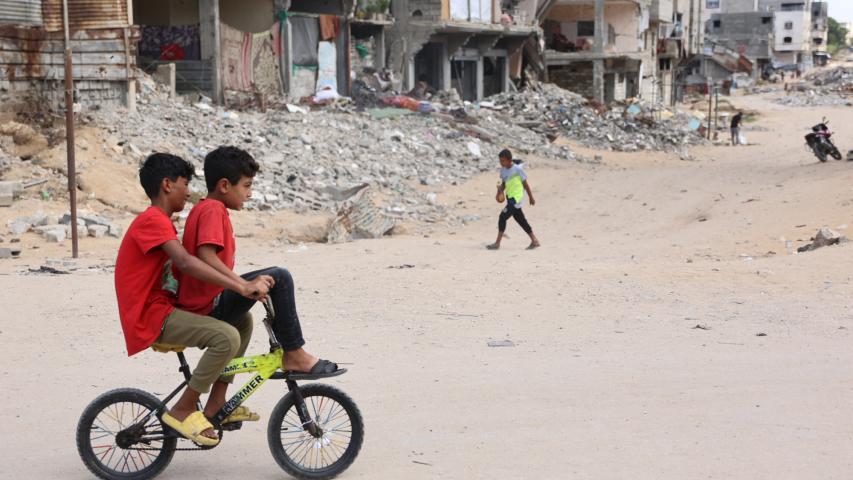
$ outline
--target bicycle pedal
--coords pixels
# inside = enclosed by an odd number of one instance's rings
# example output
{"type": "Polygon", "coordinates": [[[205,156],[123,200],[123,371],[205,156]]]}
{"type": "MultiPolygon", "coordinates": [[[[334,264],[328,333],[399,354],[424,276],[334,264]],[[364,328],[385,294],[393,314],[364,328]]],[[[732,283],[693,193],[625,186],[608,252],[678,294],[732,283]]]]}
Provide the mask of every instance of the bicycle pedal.
{"type": "Polygon", "coordinates": [[[243,422],[232,422],[224,424],[220,427],[224,431],[234,431],[239,430],[242,428],[243,422]]]}

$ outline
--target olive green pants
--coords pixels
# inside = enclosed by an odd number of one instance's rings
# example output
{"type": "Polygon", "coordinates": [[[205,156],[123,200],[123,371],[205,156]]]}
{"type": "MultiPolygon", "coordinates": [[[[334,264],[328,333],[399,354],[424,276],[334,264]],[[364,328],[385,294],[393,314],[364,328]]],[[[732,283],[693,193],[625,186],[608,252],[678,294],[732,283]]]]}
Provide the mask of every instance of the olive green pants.
{"type": "Polygon", "coordinates": [[[233,382],[233,376],[219,376],[222,369],[234,358],[244,355],[252,335],[253,325],[251,314],[247,312],[232,324],[212,317],[199,315],[182,310],[176,309],[166,319],[161,333],[156,342],[171,345],[179,345],[204,349],[205,351],[194,370],[188,383],[190,388],[201,393],[209,392],[212,384],[217,380],[228,383],[233,382]]]}

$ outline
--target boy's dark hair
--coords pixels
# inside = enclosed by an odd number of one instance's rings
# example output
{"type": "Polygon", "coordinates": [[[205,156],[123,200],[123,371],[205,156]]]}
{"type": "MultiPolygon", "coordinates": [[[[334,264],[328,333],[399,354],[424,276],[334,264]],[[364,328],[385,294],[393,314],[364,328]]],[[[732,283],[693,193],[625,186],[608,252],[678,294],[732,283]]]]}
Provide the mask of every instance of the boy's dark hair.
{"type": "Polygon", "coordinates": [[[512,160],[512,155],[511,151],[507,149],[503,149],[500,153],[499,151],[499,158],[506,158],[512,160]]]}
{"type": "Polygon", "coordinates": [[[206,184],[209,192],[214,190],[219,180],[223,178],[227,179],[231,184],[237,184],[242,176],[252,178],[259,171],[260,167],[253,157],[247,152],[239,148],[231,146],[222,146],[206,154],[204,165],[204,172],[206,184]]]}
{"type": "Polygon", "coordinates": [[[159,195],[161,182],[164,178],[168,178],[172,181],[177,181],[178,177],[183,177],[190,181],[195,173],[193,165],[182,158],[175,155],[164,153],[152,153],[145,161],[139,171],[140,183],[145,191],[146,195],[152,200],[159,195]]]}

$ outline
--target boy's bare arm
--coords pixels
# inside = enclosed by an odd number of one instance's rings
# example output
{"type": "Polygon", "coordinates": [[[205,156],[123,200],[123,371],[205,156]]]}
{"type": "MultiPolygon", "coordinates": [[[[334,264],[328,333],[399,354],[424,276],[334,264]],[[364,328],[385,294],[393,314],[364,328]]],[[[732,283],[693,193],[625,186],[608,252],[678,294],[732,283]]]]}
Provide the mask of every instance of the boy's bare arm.
{"type": "Polygon", "coordinates": [[[238,277],[239,280],[224,275],[201,260],[189,254],[177,240],[171,240],[163,244],[161,248],[165,251],[172,261],[174,266],[182,272],[202,281],[232,290],[248,298],[259,299],[265,297],[270,287],[268,279],[261,276],[250,282],[238,277]]]}
{"type": "Polygon", "coordinates": [[[535,205],[535,200],[531,189],[527,181],[528,180],[523,180],[522,184],[529,198],[531,206],[535,205]]]}
{"type": "MultiPolygon", "coordinates": [[[[238,282],[245,280],[237,274],[222,262],[217,253],[217,247],[214,245],[206,245],[208,244],[199,246],[197,253],[197,257],[205,263],[220,273],[238,282]]],[[[270,287],[274,286],[275,281],[272,277],[264,275],[265,276],[270,287]]]]}

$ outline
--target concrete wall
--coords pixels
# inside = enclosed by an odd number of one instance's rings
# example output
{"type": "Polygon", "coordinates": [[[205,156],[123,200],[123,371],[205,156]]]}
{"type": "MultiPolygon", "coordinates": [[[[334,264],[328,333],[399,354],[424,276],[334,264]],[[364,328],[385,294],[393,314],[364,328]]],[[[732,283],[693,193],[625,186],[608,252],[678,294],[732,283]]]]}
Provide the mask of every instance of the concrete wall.
{"type": "Polygon", "coordinates": [[[414,19],[418,19],[436,21],[441,19],[442,9],[442,4],[441,0],[408,0],[408,16],[411,17],[416,11],[420,11],[421,15],[420,17],[415,17],[414,19]]]}
{"type": "Polygon", "coordinates": [[[580,62],[564,67],[553,67],[549,69],[549,78],[550,82],[588,98],[593,98],[593,66],[591,62],[580,62]]]}
{"type": "Polygon", "coordinates": [[[775,37],[774,48],[777,52],[792,51],[802,51],[809,50],[810,40],[809,13],[805,11],[776,11],[774,14],[774,35],[775,37]],[[785,38],[791,38],[791,43],[785,42],[785,38]]]}
{"type": "Polygon", "coordinates": [[[237,29],[246,32],[257,33],[268,31],[275,21],[273,4],[273,0],[220,0],[220,17],[223,22],[237,29]]]}
{"type": "Polygon", "coordinates": [[[772,13],[750,12],[752,13],[728,14],[715,14],[708,23],[708,39],[714,42],[725,46],[751,59],[764,58],[771,58],[773,43],[774,22],[772,13]],[[714,27],[714,21],[719,21],[719,27],[714,27]]]}
{"type": "MultiPolygon", "coordinates": [[[[616,35],[615,44],[606,46],[606,51],[625,52],[636,52],[642,50],[642,43],[639,30],[639,12],[636,6],[631,4],[605,4],[605,22],[614,29],[616,35]]],[[[546,19],[561,23],[561,30],[563,34],[573,41],[577,39],[577,21],[594,21],[594,5],[560,5],[553,8],[546,19]],[[564,28],[570,31],[562,31],[564,28]]],[[[591,44],[594,38],[589,35],[589,39],[591,44]]]]}

